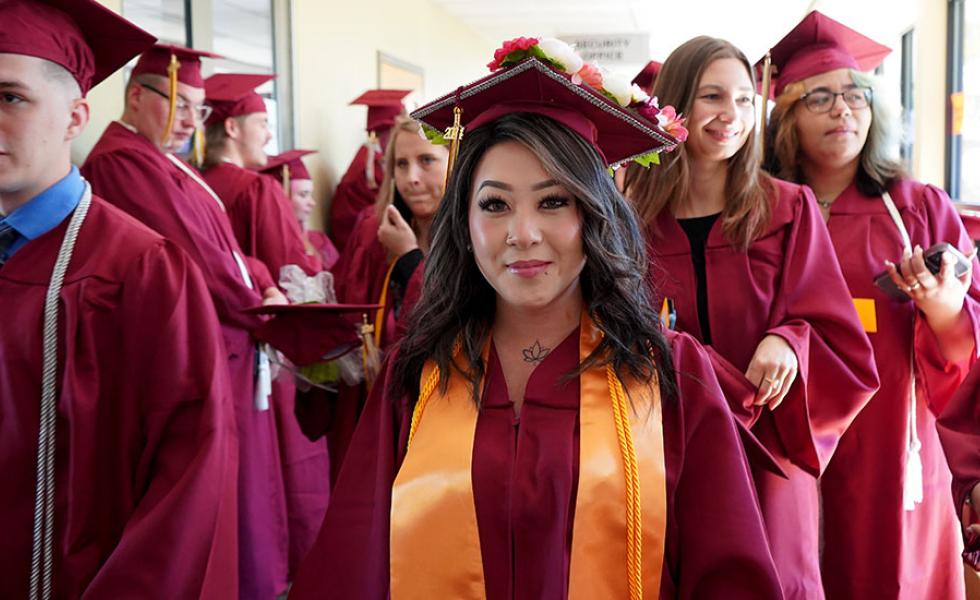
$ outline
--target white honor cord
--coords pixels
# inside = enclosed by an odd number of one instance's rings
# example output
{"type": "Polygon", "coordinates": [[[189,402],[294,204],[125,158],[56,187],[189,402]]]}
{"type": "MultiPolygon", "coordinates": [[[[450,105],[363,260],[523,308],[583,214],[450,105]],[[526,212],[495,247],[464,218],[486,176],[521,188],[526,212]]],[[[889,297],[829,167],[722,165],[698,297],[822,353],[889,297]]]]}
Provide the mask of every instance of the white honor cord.
{"type": "MultiPolygon", "coordinates": [[[[910,377],[911,385],[908,421],[909,432],[903,487],[903,506],[906,511],[913,511],[918,503],[922,502],[924,493],[922,467],[920,453],[921,443],[917,434],[917,411],[915,365],[914,354],[914,330],[913,332],[913,345],[910,355],[910,377]]],[[[907,253],[911,253],[912,249],[911,238],[896,206],[886,190],[882,195],[883,201],[902,238],[904,249],[907,253]]]]}
{"type": "Polygon", "coordinates": [[[47,291],[44,308],[42,387],[39,432],[30,587],[30,600],[48,600],[52,594],[53,544],[54,520],[54,489],[56,437],[57,392],[58,308],[60,294],[78,234],[91,204],[91,186],[85,181],[85,191],[71,218],[54,267],[47,291]]]}

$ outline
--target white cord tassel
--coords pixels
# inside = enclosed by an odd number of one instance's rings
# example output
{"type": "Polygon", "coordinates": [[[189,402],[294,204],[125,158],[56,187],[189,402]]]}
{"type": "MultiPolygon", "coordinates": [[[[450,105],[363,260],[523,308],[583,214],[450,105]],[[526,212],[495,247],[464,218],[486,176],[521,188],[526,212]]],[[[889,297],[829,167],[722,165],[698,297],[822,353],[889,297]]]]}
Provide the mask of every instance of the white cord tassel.
{"type": "Polygon", "coordinates": [[[375,176],[375,164],[376,156],[382,152],[381,146],[374,132],[370,132],[368,139],[363,144],[367,150],[365,169],[365,178],[369,189],[377,189],[378,185],[375,176]]]}
{"type": "Polygon", "coordinates": [[[254,406],[257,411],[264,411],[269,409],[269,397],[272,391],[272,385],[271,368],[268,355],[263,344],[255,348],[258,355],[257,376],[255,390],[254,406]]]}
{"type": "Polygon", "coordinates": [[[909,433],[903,487],[903,503],[905,511],[914,511],[917,504],[921,503],[924,497],[923,468],[920,455],[921,443],[917,435],[916,390],[913,361],[912,372],[909,418],[909,433]]]}
{"type": "Polygon", "coordinates": [[[44,312],[42,358],[42,388],[40,408],[38,454],[36,469],[36,486],[29,599],[49,600],[52,595],[53,547],[55,486],[55,469],[57,398],[58,305],[64,280],[73,252],[76,240],[91,203],[91,188],[86,181],[83,195],[70,221],[55,263],[45,299],[44,312]]]}

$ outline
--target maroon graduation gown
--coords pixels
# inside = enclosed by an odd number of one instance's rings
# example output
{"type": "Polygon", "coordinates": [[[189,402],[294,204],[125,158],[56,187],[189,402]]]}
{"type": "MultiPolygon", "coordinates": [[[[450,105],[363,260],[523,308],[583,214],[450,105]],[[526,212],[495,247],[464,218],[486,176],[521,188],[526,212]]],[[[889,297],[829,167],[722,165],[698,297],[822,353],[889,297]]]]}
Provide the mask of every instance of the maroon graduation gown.
{"type": "MultiPolygon", "coordinates": [[[[203,277],[190,259],[173,244],[94,196],[60,292],[54,565],[54,598],[228,598],[237,596],[236,507],[237,440],[222,339],[203,277]]],[[[4,480],[0,490],[0,598],[24,598],[28,596],[41,390],[43,306],[49,280],[69,219],[56,228],[25,245],[0,270],[0,454],[0,467],[4,480]]]]}
{"type": "MultiPolygon", "coordinates": [[[[260,290],[248,288],[233,253],[242,254],[220,205],[191,177],[175,165],[148,140],[117,123],[111,123],[90,153],[80,170],[95,192],[173,242],[188,253],[203,273],[220,321],[226,349],[240,440],[239,505],[241,598],[265,598],[285,590],[287,564],[286,513],[274,418],[271,412],[254,410],[255,343],[249,332],[261,322],[257,316],[245,313],[244,309],[261,304],[260,290]]],[[[243,257],[253,274],[259,275],[253,283],[257,289],[270,275],[258,262],[243,257]]]]}
{"type": "MultiPolygon", "coordinates": [[[[578,464],[578,417],[579,389],[577,380],[561,386],[559,379],[578,365],[577,330],[537,367],[529,380],[520,418],[515,418],[499,363],[494,357],[490,363],[474,440],[473,486],[488,600],[566,597],[578,464]]],[[[748,465],[707,355],[689,336],[672,336],[673,355],[678,372],[679,398],[664,399],[663,408],[667,503],[667,529],[661,598],[781,598],[781,593],[752,488],[748,465]]],[[[388,593],[388,546],[391,487],[404,456],[414,399],[385,394],[385,378],[380,378],[372,393],[349,452],[317,542],[302,566],[289,598],[303,600],[335,597],[384,600],[388,593]]]]}
{"type": "Polygon", "coordinates": [[[307,230],[305,233],[310,243],[317,252],[324,270],[331,270],[339,258],[339,252],[329,237],[324,232],[316,230],[307,230]]]}
{"type": "MultiPolygon", "coordinates": [[[[880,197],[865,197],[852,185],[834,201],[828,225],[852,297],[874,299],[877,316],[877,333],[868,333],[875,355],[882,387],[845,434],[822,480],[825,532],[824,582],[829,598],[963,598],[960,530],[949,493],[950,475],[936,432],[935,420],[971,366],[946,362],[934,336],[912,302],[892,302],[872,284],[873,277],[884,270],[883,260],[899,261],[903,250],[901,238],[880,197]],[[911,352],[915,348],[917,389],[917,425],[924,480],[924,501],[911,512],[903,510],[904,468],[907,448],[911,352]]],[[[904,179],[888,189],[914,244],[927,248],[944,240],[967,252],[972,245],[948,197],[940,189],[904,179]]],[[[974,282],[964,305],[974,326],[973,335],[976,343],[980,273],[974,262],[974,282]]]]}
{"type": "Polygon", "coordinates": [[[281,267],[290,264],[296,264],[311,276],[322,270],[318,256],[312,256],[306,253],[301,230],[290,205],[278,181],[260,173],[225,162],[221,162],[203,172],[204,179],[224,202],[232,229],[239,244],[247,255],[257,258],[267,266],[274,280],[278,281],[281,267]]]}
{"type": "MultiPolygon", "coordinates": [[[[952,489],[954,506],[959,510],[969,501],[972,490],[980,481],[980,399],[980,369],[975,364],[968,376],[944,409],[937,422],[938,433],[950,468],[953,475],[952,489]]],[[[967,548],[972,563],[976,566],[980,561],[980,538],[976,538],[967,548]]],[[[975,523],[976,509],[972,507],[967,520],[975,523]]]]}
{"type": "MultiPolygon", "coordinates": [[[[705,253],[709,319],[712,333],[711,351],[721,384],[737,417],[750,427],[788,476],[788,480],[755,465],[755,481],[773,553],[787,597],[812,599],[822,597],[818,549],[819,511],[815,478],[828,463],[841,435],[867,401],[877,384],[870,346],[860,324],[815,202],[808,188],[773,179],[777,194],[771,199],[772,217],[767,233],[752,243],[747,252],[733,247],[724,237],[720,219],[709,233],[705,253]],[[789,394],[775,411],[753,407],[755,389],[743,376],[760,341],[770,333],[782,337],[796,353],[800,370],[789,394]]],[[[664,210],[650,234],[652,280],[662,297],[673,298],[677,314],[676,329],[700,336],[696,299],[696,281],[688,239],[674,217],[664,210]]]]}
{"type": "Polygon", "coordinates": [[[366,177],[366,169],[368,153],[367,147],[362,145],[356,154],[335,190],[330,207],[330,235],[338,250],[343,252],[353,234],[355,224],[361,211],[374,204],[382,181],[384,172],[381,153],[376,154],[374,167],[375,183],[374,188],[370,186],[366,177]]]}

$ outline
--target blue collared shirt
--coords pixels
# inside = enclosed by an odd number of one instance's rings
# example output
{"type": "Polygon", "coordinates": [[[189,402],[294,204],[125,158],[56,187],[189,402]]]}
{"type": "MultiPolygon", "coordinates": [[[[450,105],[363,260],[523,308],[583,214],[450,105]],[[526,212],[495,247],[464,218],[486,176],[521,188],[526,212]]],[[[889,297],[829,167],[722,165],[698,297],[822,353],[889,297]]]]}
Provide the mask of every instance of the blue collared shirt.
{"type": "Polygon", "coordinates": [[[0,223],[8,223],[19,235],[6,252],[7,260],[18,250],[29,242],[41,236],[55,228],[74,211],[80,201],[85,189],[85,183],[77,168],[73,165],[68,175],[5,217],[0,219],[0,223]]]}

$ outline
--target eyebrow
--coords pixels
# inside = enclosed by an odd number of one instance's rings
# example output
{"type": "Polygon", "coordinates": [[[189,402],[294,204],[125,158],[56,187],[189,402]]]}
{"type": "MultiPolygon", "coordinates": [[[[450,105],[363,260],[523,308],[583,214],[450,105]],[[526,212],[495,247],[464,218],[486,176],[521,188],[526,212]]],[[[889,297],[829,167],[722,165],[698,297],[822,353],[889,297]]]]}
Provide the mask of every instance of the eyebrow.
{"type": "MultiPolygon", "coordinates": [[[[808,93],[820,91],[832,92],[832,89],[828,86],[820,86],[809,90],[808,93]]],[[[842,90],[848,90],[857,89],[861,87],[856,84],[852,83],[851,84],[847,84],[841,87],[842,90]]]]}
{"type": "MultiPolygon", "coordinates": [[[[509,184],[494,180],[484,180],[480,185],[477,191],[481,190],[485,187],[492,187],[508,191],[513,191],[514,187],[509,184]]],[[[532,191],[538,191],[560,185],[555,179],[550,179],[530,186],[532,191]]]]}
{"type": "MultiPolygon", "coordinates": [[[[722,90],[726,89],[721,85],[717,84],[708,84],[700,86],[697,90],[697,93],[700,93],[709,89],[714,90],[722,90]]],[[[750,86],[740,86],[735,89],[742,91],[756,91],[750,86]]]]}
{"type": "Polygon", "coordinates": [[[5,89],[15,89],[28,90],[29,86],[22,82],[14,80],[10,81],[0,81],[0,88],[5,89]]]}

